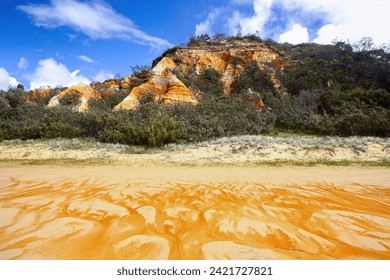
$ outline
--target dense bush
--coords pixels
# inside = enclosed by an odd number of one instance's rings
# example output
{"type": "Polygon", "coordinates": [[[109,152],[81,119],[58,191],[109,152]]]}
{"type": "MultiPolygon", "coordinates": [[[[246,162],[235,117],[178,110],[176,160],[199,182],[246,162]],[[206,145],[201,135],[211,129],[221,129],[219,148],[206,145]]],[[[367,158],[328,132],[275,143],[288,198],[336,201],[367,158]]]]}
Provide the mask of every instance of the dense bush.
{"type": "Polygon", "coordinates": [[[213,68],[205,68],[196,79],[194,82],[194,85],[205,94],[208,95],[222,95],[224,91],[223,90],[223,84],[221,81],[222,74],[213,68]]]}
{"type": "Polygon", "coordinates": [[[151,103],[146,103],[136,110],[134,111],[121,111],[113,113],[114,123],[110,126],[106,126],[98,133],[97,137],[100,141],[135,145],[159,146],[170,143],[180,142],[183,138],[185,130],[185,126],[183,122],[178,121],[175,117],[172,117],[165,113],[165,109],[163,106],[151,103]]]}
{"type": "Polygon", "coordinates": [[[350,45],[343,43],[338,43],[334,45],[303,44],[284,49],[295,62],[287,66],[284,71],[279,71],[279,79],[292,95],[298,94],[302,90],[307,90],[331,88],[342,90],[352,90],[356,88],[369,89],[384,89],[390,92],[390,54],[381,49],[376,49],[354,52],[350,45]]]}
{"type": "Polygon", "coordinates": [[[249,134],[258,134],[268,132],[272,129],[276,117],[271,113],[267,111],[260,112],[248,101],[235,97],[229,97],[221,95],[217,96],[210,95],[200,102],[198,106],[194,107],[189,105],[177,105],[169,108],[168,113],[173,116],[175,116],[186,124],[186,133],[184,139],[187,141],[203,141],[211,138],[249,134]]]}
{"type": "Polygon", "coordinates": [[[375,136],[390,137],[390,114],[389,103],[390,93],[383,90],[370,90],[366,91],[361,89],[346,91],[327,90],[301,91],[298,95],[277,97],[272,94],[267,94],[264,100],[266,106],[270,107],[273,113],[277,116],[276,123],[276,127],[286,130],[327,135],[352,136],[356,135],[363,136],[375,136]]]}
{"type": "Polygon", "coordinates": [[[9,108],[10,107],[9,103],[7,99],[1,96],[0,97],[0,110],[3,109],[9,108]]]}
{"type": "Polygon", "coordinates": [[[245,68],[242,72],[240,76],[236,78],[232,85],[232,94],[245,94],[248,89],[257,92],[269,91],[274,92],[274,86],[269,74],[266,70],[261,70],[256,62],[252,60],[245,68]]]}
{"type": "Polygon", "coordinates": [[[147,102],[139,106],[136,110],[128,111],[123,110],[114,112],[110,110],[102,110],[96,107],[85,113],[74,112],[69,107],[48,108],[39,104],[26,104],[16,108],[8,107],[0,110],[0,126],[1,138],[8,139],[24,139],[51,138],[61,137],[66,138],[83,137],[94,138],[104,142],[108,142],[135,145],[160,146],[169,143],[176,143],[206,140],[211,138],[247,134],[260,134],[271,130],[276,117],[268,111],[258,112],[251,103],[238,97],[228,97],[220,95],[208,95],[196,106],[185,104],[180,104],[169,106],[147,102]]]}
{"type": "MultiPolygon", "coordinates": [[[[287,93],[275,92],[270,73],[259,68],[256,63],[249,63],[233,83],[230,96],[225,96],[220,72],[212,68],[204,69],[198,76],[194,73],[174,73],[189,87],[201,91],[198,105],[180,104],[168,106],[157,104],[153,93],[144,96],[137,109],[129,111],[112,111],[130,92],[132,88],[141,84],[152,75],[146,66],[135,66],[133,70],[135,75],[129,88],[124,88],[102,84],[98,90],[102,98],[88,101],[90,110],[86,113],[74,112],[68,105],[75,104],[79,97],[76,93],[60,99],[62,106],[55,108],[46,107],[49,99],[56,91],[44,96],[38,97],[32,102],[22,87],[11,88],[7,91],[0,91],[0,141],[10,139],[67,138],[82,137],[93,138],[99,141],[132,145],[161,146],[168,143],[178,143],[208,140],[212,138],[250,134],[255,135],[269,132],[275,129],[294,132],[327,135],[352,136],[354,135],[390,137],[390,55],[383,50],[363,47],[357,53],[350,45],[343,43],[332,45],[301,44],[296,46],[266,41],[274,49],[295,60],[277,73],[277,77],[282,81],[287,93]],[[261,100],[265,103],[261,113],[256,106],[261,100]]],[[[250,40],[262,42],[260,38],[251,36],[228,38],[218,34],[219,40],[250,40]]],[[[214,42],[207,35],[194,38],[193,44],[208,44],[214,42]]],[[[166,53],[176,51],[172,49],[166,53]]]]}
{"type": "Polygon", "coordinates": [[[22,89],[18,88],[11,88],[7,91],[0,91],[0,110],[2,105],[2,107],[7,107],[9,106],[13,108],[23,105],[24,102],[23,97],[24,92],[22,89]]]}
{"type": "Polygon", "coordinates": [[[81,93],[78,91],[72,91],[67,94],[66,94],[59,98],[59,102],[60,104],[65,106],[69,105],[73,105],[71,106],[78,104],[81,97],[81,93]]]}
{"type": "Polygon", "coordinates": [[[98,90],[101,94],[101,98],[97,99],[90,99],[88,102],[89,107],[91,111],[100,110],[110,111],[117,105],[125,99],[130,93],[130,89],[118,89],[120,90],[113,92],[115,93],[109,92],[108,93],[108,88],[106,85],[105,88],[100,87],[98,90]]]}

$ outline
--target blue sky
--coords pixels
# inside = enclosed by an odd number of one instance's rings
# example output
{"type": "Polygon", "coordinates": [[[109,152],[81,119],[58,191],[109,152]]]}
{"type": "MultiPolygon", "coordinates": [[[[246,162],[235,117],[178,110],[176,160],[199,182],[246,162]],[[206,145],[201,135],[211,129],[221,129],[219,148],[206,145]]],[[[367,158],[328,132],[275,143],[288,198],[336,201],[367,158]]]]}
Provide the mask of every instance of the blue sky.
{"type": "Polygon", "coordinates": [[[204,33],[213,34],[219,32],[229,35],[244,34],[257,34],[263,38],[271,38],[277,41],[296,43],[304,42],[329,43],[334,39],[356,41],[365,36],[371,36],[377,45],[390,42],[390,33],[387,29],[390,24],[388,13],[390,5],[388,0],[227,0],[173,0],[169,1],[155,0],[20,0],[1,0],[0,5],[0,89],[5,89],[20,82],[26,89],[60,85],[67,86],[80,82],[102,81],[116,74],[123,75],[131,74],[130,66],[148,64],[169,47],[185,43],[191,34],[198,35],[204,33]]]}

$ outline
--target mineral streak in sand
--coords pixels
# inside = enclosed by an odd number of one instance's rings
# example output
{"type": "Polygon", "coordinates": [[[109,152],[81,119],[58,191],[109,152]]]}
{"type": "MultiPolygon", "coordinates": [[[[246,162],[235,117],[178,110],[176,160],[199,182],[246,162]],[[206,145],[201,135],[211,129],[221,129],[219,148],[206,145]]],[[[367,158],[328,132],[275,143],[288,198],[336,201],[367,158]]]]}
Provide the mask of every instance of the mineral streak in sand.
{"type": "Polygon", "coordinates": [[[379,169],[357,170],[350,168],[346,170],[327,168],[280,169],[267,167],[239,169],[219,168],[163,168],[159,169],[122,167],[87,167],[81,168],[51,167],[1,167],[0,172],[0,259],[390,259],[390,193],[388,172],[379,169]]]}

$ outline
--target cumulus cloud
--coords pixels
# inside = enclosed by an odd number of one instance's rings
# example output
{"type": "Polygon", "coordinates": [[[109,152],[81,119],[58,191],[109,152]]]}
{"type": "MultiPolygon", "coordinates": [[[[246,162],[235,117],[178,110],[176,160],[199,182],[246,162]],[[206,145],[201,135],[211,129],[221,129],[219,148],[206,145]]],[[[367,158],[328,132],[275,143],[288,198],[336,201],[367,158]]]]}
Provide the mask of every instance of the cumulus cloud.
{"type": "Polygon", "coordinates": [[[19,60],[18,64],[18,68],[22,70],[23,70],[27,69],[29,64],[28,60],[24,57],[21,57],[19,60]]]}
{"type": "MultiPolygon", "coordinates": [[[[230,33],[234,34],[240,32],[245,35],[248,34],[258,34],[261,36],[263,33],[264,26],[268,19],[271,14],[271,8],[274,0],[253,0],[252,4],[253,8],[253,15],[249,16],[244,16],[238,11],[234,11],[233,15],[230,19],[228,24],[230,33]]],[[[244,4],[243,2],[239,4],[244,4]]]]}
{"type": "Polygon", "coordinates": [[[198,36],[202,34],[211,34],[212,32],[212,26],[218,17],[220,13],[220,9],[213,9],[208,15],[207,19],[204,21],[200,23],[195,26],[195,35],[198,36]]]}
{"type": "Polygon", "coordinates": [[[81,56],[77,56],[77,58],[85,62],[89,63],[93,63],[95,61],[89,57],[84,55],[79,55],[81,56]]]}
{"type": "Polygon", "coordinates": [[[121,39],[149,45],[156,48],[163,48],[171,46],[169,42],[163,39],[149,35],[145,33],[135,25],[133,21],[126,17],[118,13],[108,4],[102,0],[83,1],[75,0],[51,0],[49,4],[31,4],[18,6],[18,9],[30,15],[34,21],[35,25],[48,28],[55,28],[65,26],[72,28],[77,31],[85,34],[93,39],[106,39],[117,38],[121,39]]]}
{"type": "Polygon", "coordinates": [[[288,9],[301,9],[307,13],[323,15],[326,23],[317,30],[313,41],[317,43],[329,43],[336,38],[343,40],[357,41],[363,37],[372,37],[377,44],[388,42],[390,39],[390,34],[386,29],[390,24],[390,18],[388,15],[389,4],[387,0],[374,0],[370,1],[364,0],[356,0],[352,1],[346,0],[318,0],[314,1],[308,0],[276,0],[283,4],[288,9]]]}
{"type": "Polygon", "coordinates": [[[104,70],[100,70],[97,74],[97,75],[94,76],[93,81],[99,82],[103,82],[109,79],[115,78],[114,77],[115,75],[111,73],[103,71],[104,70]]]}
{"type": "Polygon", "coordinates": [[[216,33],[226,29],[230,35],[235,35],[239,32],[244,35],[249,34],[257,34],[262,37],[268,37],[283,41],[289,41],[293,43],[308,41],[319,43],[330,43],[336,38],[340,40],[355,42],[364,37],[372,37],[375,44],[379,45],[390,42],[390,33],[386,31],[390,23],[388,12],[390,5],[388,0],[315,0],[231,0],[224,6],[218,8],[222,11],[213,21],[207,20],[197,25],[198,29],[210,30],[219,26],[221,30],[214,30],[216,33]]]}
{"type": "Polygon", "coordinates": [[[279,36],[279,42],[283,42],[281,43],[287,42],[292,44],[296,44],[308,42],[309,40],[309,33],[307,28],[302,26],[299,24],[294,24],[289,30],[279,36]]]}
{"type": "Polygon", "coordinates": [[[44,87],[54,87],[61,86],[68,87],[78,83],[78,82],[82,82],[87,84],[91,82],[89,79],[79,74],[80,70],[76,70],[72,72],[64,65],[56,61],[52,58],[47,58],[49,59],[39,60],[38,65],[32,74],[26,75],[26,79],[30,81],[30,89],[34,89],[44,87]]]}
{"type": "Polygon", "coordinates": [[[0,90],[6,90],[10,87],[16,87],[18,84],[18,82],[14,77],[10,76],[10,75],[6,69],[2,68],[0,68],[0,90]]]}

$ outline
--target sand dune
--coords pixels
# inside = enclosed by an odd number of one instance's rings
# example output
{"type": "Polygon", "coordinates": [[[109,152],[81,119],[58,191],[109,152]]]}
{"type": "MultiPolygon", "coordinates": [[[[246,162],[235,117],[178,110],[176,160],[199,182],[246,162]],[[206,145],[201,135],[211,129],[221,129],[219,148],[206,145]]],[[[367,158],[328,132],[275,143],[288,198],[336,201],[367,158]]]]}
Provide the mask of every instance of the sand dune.
{"type": "Polygon", "coordinates": [[[0,169],[0,259],[390,259],[390,176],[386,169],[332,168],[235,168],[171,168],[91,167],[87,168],[9,167],[0,169]]]}
{"type": "Polygon", "coordinates": [[[212,141],[182,145],[173,144],[150,150],[140,147],[130,147],[123,145],[106,144],[77,139],[67,140],[25,141],[6,141],[0,144],[0,162],[4,161],[41,162],[49,161],[49,164],[64,161],[84,161],[108,164],[120,164],[136,166],[145,166],[150,165],[167,166],[190,165],[194,166],[215,165],[233,165],[237,166],[258,165],[266,163],[288,162],[292,164],[317,163],[331,162],[338,163],[345,161],[359,163],[384,163],[390,161],[390,139],[366,137],[351,137],[347,138],[333,137],[281,137],[259,136],[241,136],[239,137],[221,138],[212,141]]]}

